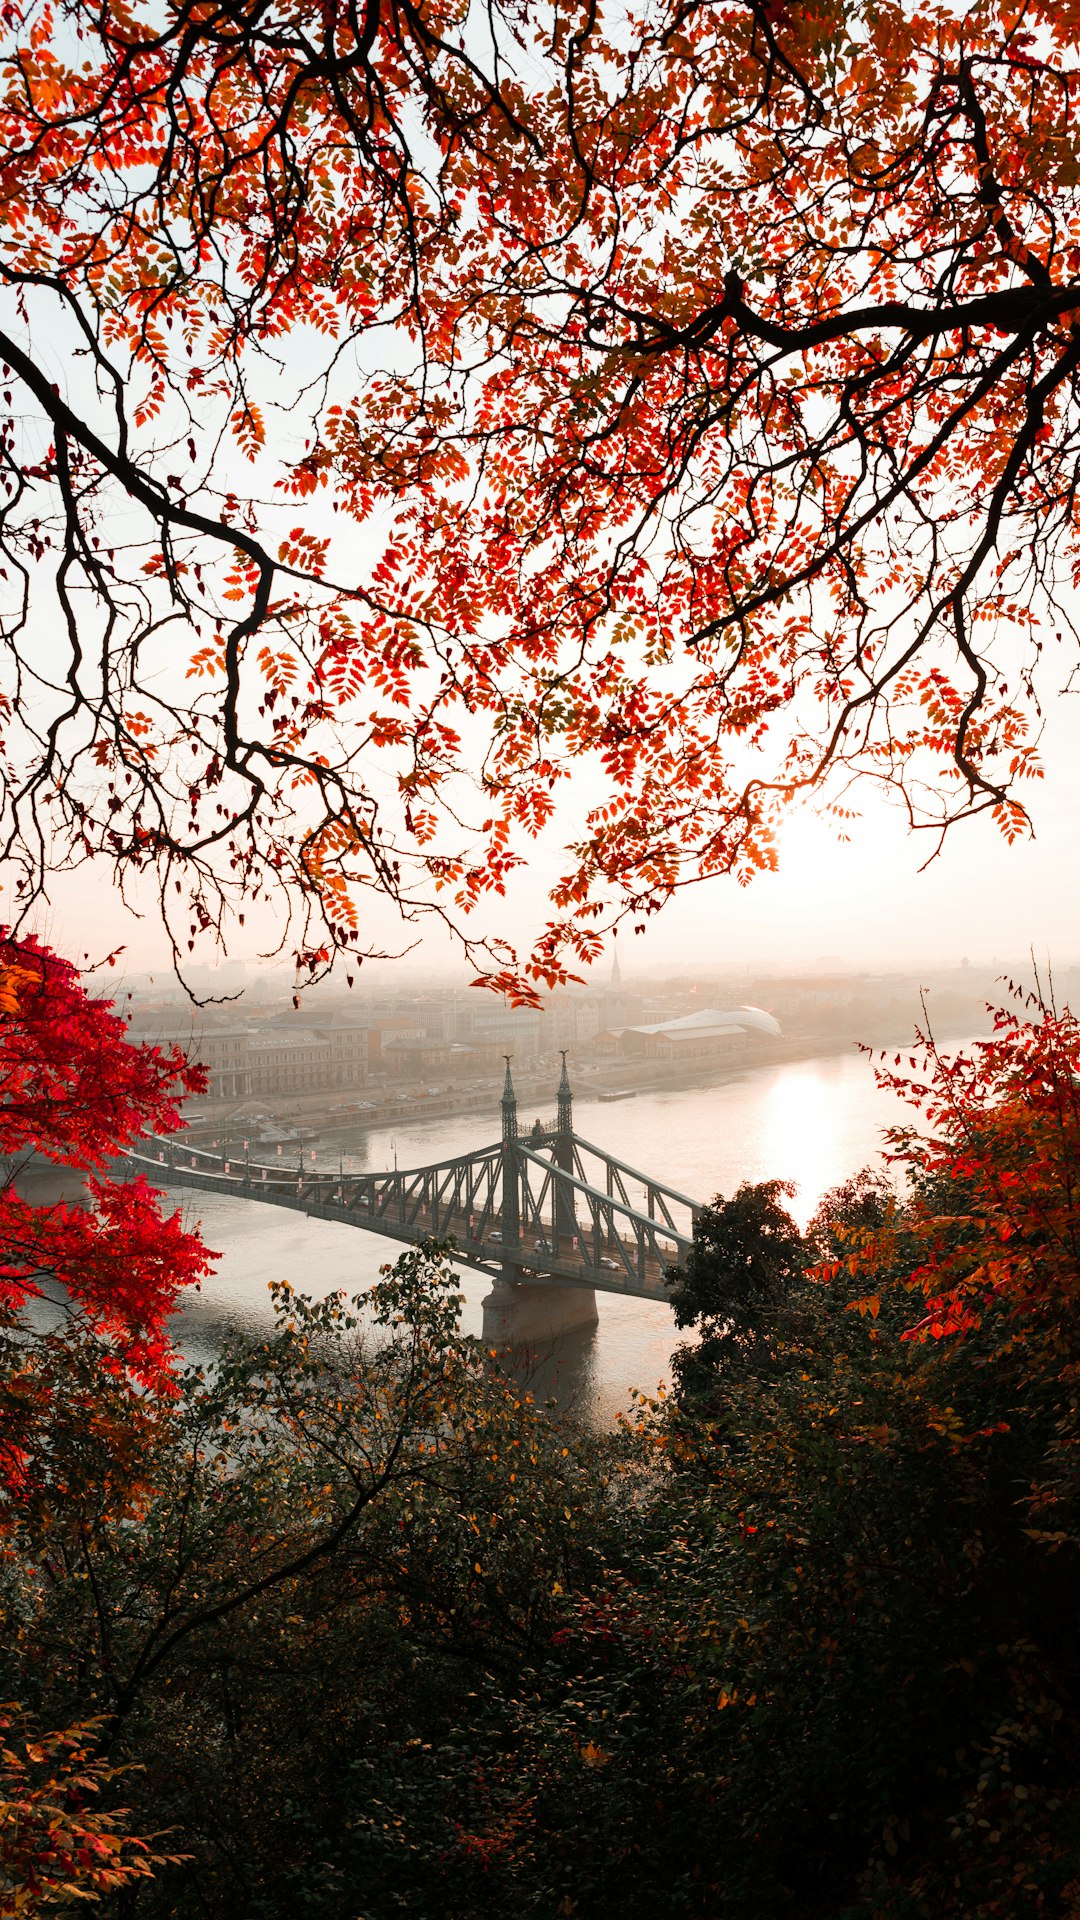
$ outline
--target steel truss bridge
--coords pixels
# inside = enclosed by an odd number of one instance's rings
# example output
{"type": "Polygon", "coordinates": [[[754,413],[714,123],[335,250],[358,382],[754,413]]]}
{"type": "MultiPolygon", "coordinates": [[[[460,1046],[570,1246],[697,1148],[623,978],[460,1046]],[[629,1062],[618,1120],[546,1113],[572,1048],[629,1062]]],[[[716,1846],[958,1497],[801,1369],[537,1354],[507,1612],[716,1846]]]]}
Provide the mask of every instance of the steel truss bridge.
{"type": "Polygon", "coordinates": [[[299,1168],[237,1159],[157,1138],[126,1157],[133,1169],[147,1174],[155,1184],[227,1193],[347,1223],[402,1244],[429,1238],[454,1239],[458,1261],[506,1283],[587,1288],[657,1300],[666,1298],[665,1270],[686,1260],[700,1204],[579,1137],[573,1127],[572,1098],[564,1056],[556,1120],[520,1133],[509,1059],[502,1093],[502,1139],[465,1155],[423,1167],[374,1173],[318,1172],[304,1166],[302,1148],[299,1168]]]}

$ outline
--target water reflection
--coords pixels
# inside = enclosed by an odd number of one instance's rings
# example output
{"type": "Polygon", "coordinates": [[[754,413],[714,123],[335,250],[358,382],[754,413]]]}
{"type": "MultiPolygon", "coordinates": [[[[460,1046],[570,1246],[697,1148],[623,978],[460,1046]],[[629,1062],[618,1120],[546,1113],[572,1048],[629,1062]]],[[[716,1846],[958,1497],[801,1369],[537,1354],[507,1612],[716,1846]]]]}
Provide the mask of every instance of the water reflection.
{"type": "MultiPolygon", "coordinates": [[[[842,1092],[847,1090],[818,1063],[806,1063],[773,1080],[762,1101],[759,1167],[774,1170],[771,1176],[758,1172],[755,1177],[777,1177],[792,1181],[797,1189],[791,1207],[802,1227],[806,1225],[823,1193],[856,1169],[843,1161],[837,1134],[851,1131],[841,1125],[842,1092]]],[[[863,1146],[851,1145],[867,1159],[874,1157],[877,1142],[869,1138],[863,1146]]]]}
{"type": "Polygon", "coordinates": [[[596,1327],[574,1329],[540,1348],[519,1347],[503,1357],[503,1364],[515,1379],[538,1403],[554,1405],[560,1412],[571,1413],[585,1419],[595,1418],[602,1396],[597,1376],[598,1343],[596,1327]]]}

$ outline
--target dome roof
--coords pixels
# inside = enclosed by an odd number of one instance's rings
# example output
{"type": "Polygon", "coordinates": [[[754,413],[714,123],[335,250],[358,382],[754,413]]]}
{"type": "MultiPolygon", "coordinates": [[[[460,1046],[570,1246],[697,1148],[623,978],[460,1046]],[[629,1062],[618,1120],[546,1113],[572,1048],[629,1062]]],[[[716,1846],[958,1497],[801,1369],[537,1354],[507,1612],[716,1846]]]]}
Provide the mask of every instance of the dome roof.
{"type": "Polygon", "coordinates": [[[760,1008],[743,1006],[735,1008],[707,1008],[663,1022],[643,1026],[631,1030],[651,1035],[664,1034],[675,1036],[688,1036],[694,1033],[700,1033],[738,1030],[757,1031],[779,1038],[783,1032],[780,1025],[772,1015],[760,1008]]]}
{"type": "Polygon", "coordinates": [[[773,1015],[758,1007],[743,1005],[732,1010],[729,1017],[746,1029],[759,1031],[777,1037],[782,1037],[782,1029],[773,1015]]]}

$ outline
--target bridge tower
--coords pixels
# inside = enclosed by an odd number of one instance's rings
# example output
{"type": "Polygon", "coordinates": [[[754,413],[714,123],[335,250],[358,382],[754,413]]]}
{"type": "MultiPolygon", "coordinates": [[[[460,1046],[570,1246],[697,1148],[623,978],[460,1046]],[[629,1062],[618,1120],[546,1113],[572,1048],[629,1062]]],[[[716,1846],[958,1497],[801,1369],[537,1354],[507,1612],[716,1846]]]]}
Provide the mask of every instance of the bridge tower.
{"type": "MultiPolygon", "coordinates": [[[[483,1303],[483,1339],[504,1347],[547,1346],[569,1332],[593,1328],[599,1319],[594,1288],[551,1283],[532,1275],[527,1280],[516,1256],[521,1253],[521,1190],[522,1168],[516,1097],[511,1076],[510,1059],[507,1055],[502,1101],[502,1271],[483,1303]]],[[[564,1056],[558,1095],[558,1114],[552,1156],[554,1164],[572,1175],[574,1164],[572,1094],[564,1056]]],[[[572,1191],[555,1183],[552,1226],[553,1252],[569,1252],[576,1232],[572,1191]]]]}
{"type": "Polygon", "coordinates": [[[517,1101],[511,1074],[511,1056],[507,1055],[501,1104],[502,1120],[502,1235],[504,1247],[517,1250],[520,1243],[520,1174],[517,1149],[518,1135],[517,1101]]]}
{"type": "Polygon", "coordinates": [[[557,1097],[558,1106],[557,1117],[557,1127],[560,1137],[573,1135],[573,1116],[572,1093],[567,1070],[567,1050],[563,1048],[561,1052],[562,1068],[557,1097]]]}
{"type": "MultiPolygon", "coordinates": [[[[562,1068],[557,1097],[557,1116],[556,1135],[552,1151],[552,1161],[564,1172],[572,1176],[574,1171],[573,1142],[573,1102],[566,1062],[566,1050],[562,1050],[562,1068]]],[[[569,1251],[576,1234],[576,1223],[572,1189],[558,1181],[555,1187],[553,1209],[553,1247],[556,1254],[569,1251]]]]}

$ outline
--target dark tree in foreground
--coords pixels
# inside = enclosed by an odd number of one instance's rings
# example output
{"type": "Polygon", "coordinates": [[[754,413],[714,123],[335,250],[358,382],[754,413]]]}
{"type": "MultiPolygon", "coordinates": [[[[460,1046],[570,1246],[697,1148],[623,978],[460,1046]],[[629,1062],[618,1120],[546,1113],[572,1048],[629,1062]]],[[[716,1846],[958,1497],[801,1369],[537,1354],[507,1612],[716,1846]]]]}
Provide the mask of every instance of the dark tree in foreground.
{"type": "Polygon", "coordinates": [[[742,1364],[765,1365],[784,1336],[793,1296],[811,1259],[809,1247],[782,1201],[795,1193],[791,1182],[775,1180],[759,1183],[743,1183],[729,1201],[719,1195],[696,1219],[692,1246],[684,1268],[669,1268],[667,1282],[677,1327],[697,1329],[697,1341],[679,1348],[672,1361],[681,1392],[691,1400],[698,1394],[724,1387],[719,1375],[742,1364]]]}

